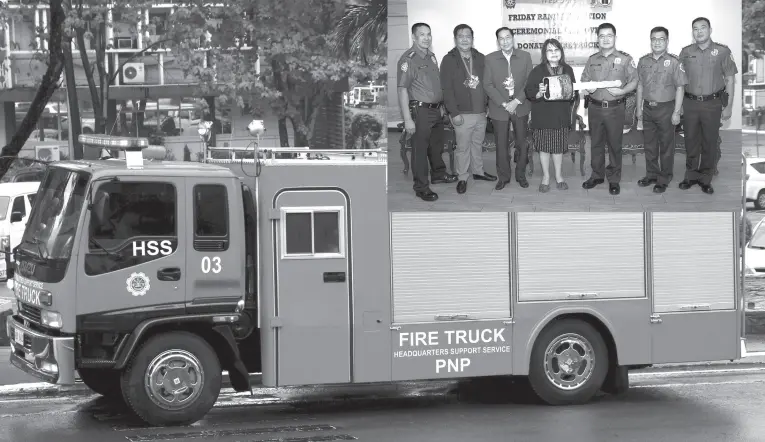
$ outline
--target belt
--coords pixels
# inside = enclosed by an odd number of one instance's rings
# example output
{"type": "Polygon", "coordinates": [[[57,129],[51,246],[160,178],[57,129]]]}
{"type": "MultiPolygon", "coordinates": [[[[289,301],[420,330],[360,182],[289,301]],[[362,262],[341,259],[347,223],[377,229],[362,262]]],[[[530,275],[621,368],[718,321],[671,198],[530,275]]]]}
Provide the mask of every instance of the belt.
{"type": "Polygon", "coordinates": [[[671,101],[661,102],[644,100],[644,104],[646,104],[651,107],[655,107],[659,105],[672,103],[675,101],[671,101]]]}
{"type": "Polygon", "coordinates": [[[434,103],[428,103],[415,100],[410,100],[409,103],[410,106],[414,105],[419,107],[423,107],[431,109],[435,109],[440,107],[442,104],[442,102],[434,103]]]}
{"type": "Polygon", "coordinates": [[[616,100],[607,101],[603,101],[597,100],[593,98],[589,98],[591,103],[603,108],[608,108],[612,106],[616,106],[625,102],[625,98],[621,98],[616,100]]]}
{"type": "Polygon", "coordinates": [[[720,98],[725,90],[721,88],[721,90],[709,95],[703,95],[699,96],[695,95],[685,92],[684,95],[685,97],[695,101],[707,101],[715,99],[720,98]]]}

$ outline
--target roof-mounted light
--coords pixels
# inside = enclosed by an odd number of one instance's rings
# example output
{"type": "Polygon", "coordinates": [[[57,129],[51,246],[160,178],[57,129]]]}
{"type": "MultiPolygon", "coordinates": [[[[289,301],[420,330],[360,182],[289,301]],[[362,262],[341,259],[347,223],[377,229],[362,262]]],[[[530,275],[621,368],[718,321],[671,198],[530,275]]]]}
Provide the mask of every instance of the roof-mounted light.
{"type": "MultiPolygon", "coordinates": [[[[127,169],[138,169],[143,168],[143,150],[149,147],[149,142],[147,138],[140,138],[126,137],[97,134],[80,134],[78,138],[79,142],[85,147],[93,149],[99,149],[99,157],[103,157],[102,153],[103,149],[118,149],[124,151],[127,169]]],[[[156,151],[148,152],[151,158],[155,158],[158,154],[156,151]]],[[[166,155],[164,151],[161,155],[162,159],[166,155]]]]}

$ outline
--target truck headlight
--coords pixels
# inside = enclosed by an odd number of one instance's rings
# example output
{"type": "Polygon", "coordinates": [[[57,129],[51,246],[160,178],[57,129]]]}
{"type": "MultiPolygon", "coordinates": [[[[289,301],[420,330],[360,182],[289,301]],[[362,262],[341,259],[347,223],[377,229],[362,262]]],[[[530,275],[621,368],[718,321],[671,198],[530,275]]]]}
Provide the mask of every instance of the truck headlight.
{"type": "Polygon", "coordinates": [[[12,315],[15,316],[18,314],[19,310],[19,309],[18,305],[19,301],[14,299],[12,303],[12,315]]]}
{"type": "Polygon", "coordinates": [[[58,329],[62,328],[63,324],[61,316],[58,312],[42,310],[41,313],[41,321],[43,325],[52,328],[58,329]]]}

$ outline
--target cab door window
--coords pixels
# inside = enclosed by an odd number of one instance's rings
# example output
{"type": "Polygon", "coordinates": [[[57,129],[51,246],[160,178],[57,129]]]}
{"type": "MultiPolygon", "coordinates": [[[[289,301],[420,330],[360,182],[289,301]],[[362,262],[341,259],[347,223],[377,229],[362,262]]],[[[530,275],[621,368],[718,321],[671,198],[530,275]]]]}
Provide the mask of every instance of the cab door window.
{"type": "Polygon", "coordinates": [[[85,261],[85,270],[87,275],[98,275],[146,263],[159,258],[170,255],[177,249],[177,192],[174,184],[159,182],[121,182],[105,183],[98,187],[94,194],[89,227],[88,250],[85,261]]]}
{"type": "Polygon", "coordinates": [[[11,212],[12,216],[11,221],[14,222],[19,222],[25,218],[27,213],[26,206],[24,200],[24,196],[15,197],[11,212]]]}

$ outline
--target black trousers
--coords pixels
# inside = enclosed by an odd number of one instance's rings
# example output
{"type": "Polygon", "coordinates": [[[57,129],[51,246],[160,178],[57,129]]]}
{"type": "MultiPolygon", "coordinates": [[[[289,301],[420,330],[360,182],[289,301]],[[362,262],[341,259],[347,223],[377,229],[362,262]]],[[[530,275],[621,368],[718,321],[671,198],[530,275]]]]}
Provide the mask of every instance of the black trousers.
{"type": "Polygon", "coordinates": [[[518,156],[515,168],[516,180],[519,180],[525,177],[525,173],[528,162],[528,145],[527,138],[529,115],[523,117],[511,114],[508,121],[492,120],[497,147],[496,150],[496,167],[499,181],[509,182],[512,176],[511,169],[512,158],[510,154],[510,142],[515,140],[515,148],[518,152],[518,156]],[[511,123],[513,127],[514,135],[509,131],[511,123]]]}
{"type": "Polygon", "coordinates": [[[414,106],[410,104],[410,111],[415,122],[415,132],[412,138],[412,170],[414,183],[413,188],[415,192],[425,191],[429,189],[428,164],[430,164],[431,178],[436,179],[443,178],[446,173],[446,166],[442,157],[444,146],[444,125],[440,109],[414,106]]]}
{"type": "Polygon", "coordinates": [[[709,185],[712,180],[719,157],[718,142],[721,118],[723,107],[720,98],[707,101],[690,100],[686,97],[683,104],[684,112],[684,126],[686,153],[687,151],[685,180],[695,180],[702,184],[709,185]]]}
{"type": "Polygon", "coordinates": [[[659,185],[667,185],[672,181],[673,175],[675,144],[675,127],[671,121],[675,101],[670,101],[652,106],[646,101],[643,106],[643,130],[646,167],[646,178],[655,179],[659,185]]]}
{"type": "Polygon", "coordinates": [[[591,155],[592,179],[606,179],[610,183],[617,184],[621,181],[622,159],[622,142],[625,117],[625,103],[605,108],[591,102],[588,108],[588,122],[590,127],[591,145],[591,155]],[[606,145],[608,145],[609,161],[608,167],[605,166],[606,145]]]}

